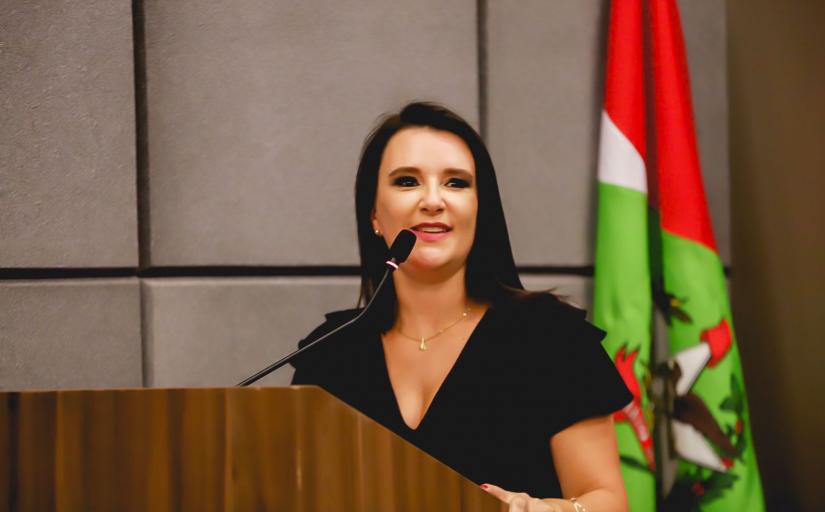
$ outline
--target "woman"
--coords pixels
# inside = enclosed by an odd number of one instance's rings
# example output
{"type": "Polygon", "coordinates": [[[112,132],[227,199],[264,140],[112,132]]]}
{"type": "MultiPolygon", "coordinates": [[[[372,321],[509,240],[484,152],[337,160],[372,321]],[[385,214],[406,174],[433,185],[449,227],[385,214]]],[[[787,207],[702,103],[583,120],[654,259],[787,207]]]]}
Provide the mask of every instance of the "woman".
{"type": "MultiPolygon", "coordinates": [[[[441,106],[413,102],[384,120],[366,139],[356,180],[356,216],[362,265],[361,300],[370,300],[383,272],[387,248],[402,229],[413,229],[418,240],[407,261],[395,273],[366,316],[298,359],[293,384],[318,384],[510,504],[510,510],[549,511],[619,511],[627,509],[611,416],[632,398],[599,342],[605,334],[585,321],[583,311],[562,302],[549,293],[524,292],[515,268],[492,162],[480,137],[463,119],[441,106]]],[[[358,314],[358,309],[332,313],[300,346],[337,327],[358,314]]]]}

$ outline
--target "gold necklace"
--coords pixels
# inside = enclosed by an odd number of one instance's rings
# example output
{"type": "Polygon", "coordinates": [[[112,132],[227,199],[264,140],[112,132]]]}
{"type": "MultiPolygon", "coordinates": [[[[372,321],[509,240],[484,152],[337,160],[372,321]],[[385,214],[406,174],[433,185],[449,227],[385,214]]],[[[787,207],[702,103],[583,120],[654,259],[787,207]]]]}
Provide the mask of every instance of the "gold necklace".
{"type": "Polygon", "coordinates": [[[420,343],[419,348],[420,351],[424,351],[428,350],[426,342],[440,335],[457,324],[468,316],[471,307],[468,304],[461,316],[456,320],[447,326],[440,329],[430,336],[414,337],[406,334],[399,329],[396,329],[399,334],[407,338],[420,343]]]}

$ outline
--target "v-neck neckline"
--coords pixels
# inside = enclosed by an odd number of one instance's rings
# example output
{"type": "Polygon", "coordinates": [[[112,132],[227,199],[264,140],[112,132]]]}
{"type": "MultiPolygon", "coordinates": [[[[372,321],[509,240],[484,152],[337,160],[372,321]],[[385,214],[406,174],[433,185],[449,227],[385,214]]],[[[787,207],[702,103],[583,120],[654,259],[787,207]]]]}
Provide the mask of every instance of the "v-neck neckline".
{"type": "Polygon", "coordinates": [[[485,310],[477,324],[473,329],[450,369],[441,382],[427,407],[424,411],[417,425],[414,429],[408,425],[401,412],[400,405],[389,372],[385,351],[380,333],[376,336],[379,350],[379,355],[385,383],[389,391],[389,398],[392,403],[392,408],[396,417],[407,431],[415,433],[420,432],[424,424],[442,392],[450,380],[456,369],[461,363],[469,349],[479,329],[488,317],[493,306],[491,305],[485,310]]]}

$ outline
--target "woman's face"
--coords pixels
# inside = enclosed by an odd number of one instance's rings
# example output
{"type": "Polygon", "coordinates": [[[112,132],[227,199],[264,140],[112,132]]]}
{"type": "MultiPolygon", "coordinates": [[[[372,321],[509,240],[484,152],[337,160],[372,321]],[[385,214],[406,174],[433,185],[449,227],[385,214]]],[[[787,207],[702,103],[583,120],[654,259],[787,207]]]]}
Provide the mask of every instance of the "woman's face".
{"type": "Polygon", "coordinates": [[[378,183],[372,219],[373,229],[379,231],[389,246],[402,229],[412,229],[418,238],[412,253],[402,268],[406,271],[421,271],[436,270],[451,273],[465,266],[474,239],[478,206],[475,163],[471,151],[460,137],[450,132],[423,127],[411,127],[400,130],[389,141],[384,151],[378,173],[378,183]]]}

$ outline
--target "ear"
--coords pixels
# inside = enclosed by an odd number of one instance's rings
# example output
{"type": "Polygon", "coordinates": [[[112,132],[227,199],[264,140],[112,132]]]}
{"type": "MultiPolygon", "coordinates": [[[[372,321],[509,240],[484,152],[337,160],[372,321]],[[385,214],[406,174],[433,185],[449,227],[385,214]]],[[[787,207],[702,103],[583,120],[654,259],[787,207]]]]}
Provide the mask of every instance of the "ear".
{"type": "Polygon", "coordinates": [[[371,213],[371,220],[373,231],[379,230],[380,232],[380,227],[377,220],[376,215],[376,211],[374,207],[371,213]]]}

